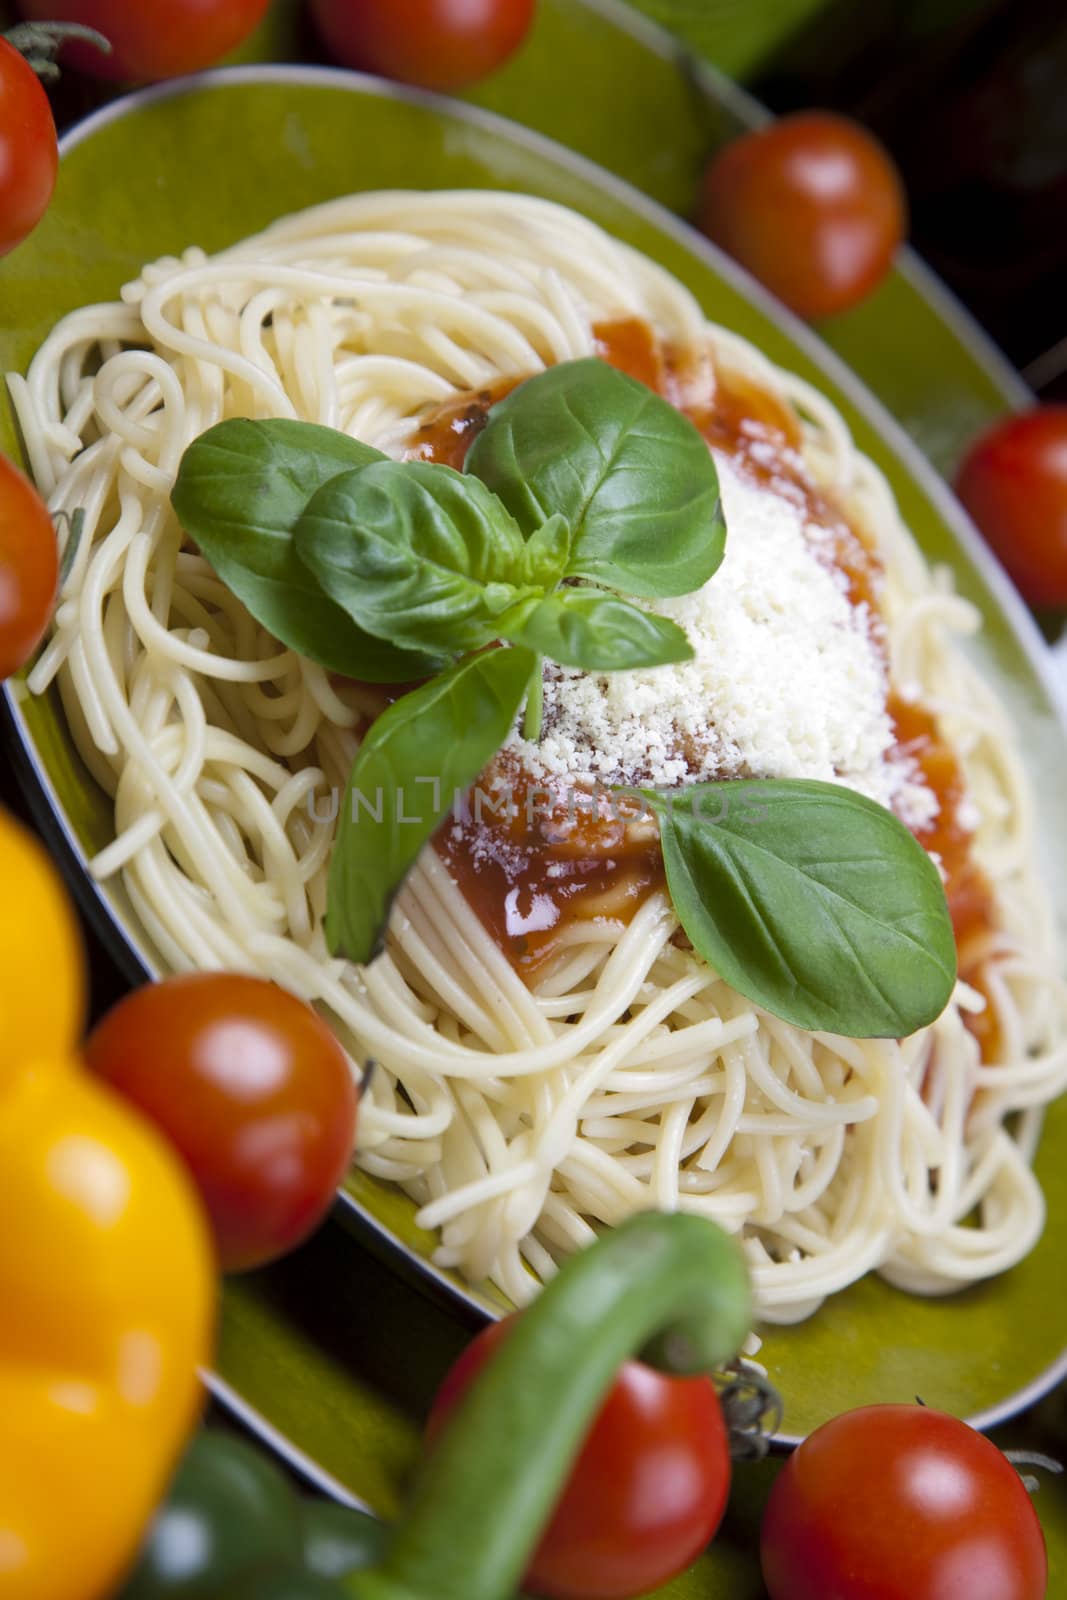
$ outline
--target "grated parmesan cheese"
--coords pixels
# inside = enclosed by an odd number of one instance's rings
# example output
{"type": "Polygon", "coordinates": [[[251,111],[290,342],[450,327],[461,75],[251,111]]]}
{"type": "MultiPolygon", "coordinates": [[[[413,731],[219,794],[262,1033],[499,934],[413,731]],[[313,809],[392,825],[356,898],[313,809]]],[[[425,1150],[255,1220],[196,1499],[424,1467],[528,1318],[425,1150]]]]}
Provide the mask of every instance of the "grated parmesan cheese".
{"type": "Polygon", "coordinates": [[[872,637],[868,608],[851,604],[844,574],[820,560],[815,547],[824,530],[806,523],[802,505],[741,475],[728,457],[716,455],[728,534],[725,557],[716,575],[700,590],[680,598],[641,604],[681,624],[696,652],[692,662],[599,676],[552,666],[546,667],[544,735],[536,747],[515,734],[510,744],[536,779],[587,784],[646,783],[662,787],[724,778],[809,778],[843,783],[894,809],[913,827],[937,815],[937,801],[908,763],[892,761],[893,731],[886,704],[888,685],[884,661],[872,637]]]}

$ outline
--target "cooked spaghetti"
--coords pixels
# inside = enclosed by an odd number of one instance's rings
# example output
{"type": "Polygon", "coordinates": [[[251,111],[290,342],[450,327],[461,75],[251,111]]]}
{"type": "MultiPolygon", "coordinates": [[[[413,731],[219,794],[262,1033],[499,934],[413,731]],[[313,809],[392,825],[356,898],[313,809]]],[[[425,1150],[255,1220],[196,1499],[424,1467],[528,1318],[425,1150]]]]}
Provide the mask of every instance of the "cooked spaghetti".
{"type": "Polygon", "coordinates": [[[57,683],[78,750],[115,805],[115,839],[92,864],[100,880],[117,874],[165,966],[251,969],[299,993],[328,1013],[355,1059],[380,1063],[362,1112],[358,1165],[413,1195],[424,1227],[441,1230],[438,1260],[521,1301],[596,1229],[644,1206],[694,1210],[742,1235],[764,1319],[793,1321],[872,1268],[915,1293],[937,1294],[1001,1271],[1027,1254],[1043,1228],[1043,1199],[1030,1167],[1043,1105],[1067,1084],[1067,1008],[1049,906],[1037,876],[1030,799],[1006,714],[955,642],[978,618],[920,555],[882,478],[826,398],[720,326],[662,269],[561,207],[511,194],[387,193],[349,198],[293,217],[211,259],[196,249],[149,266],[118,302],[67,316],[11,388],[34,476],[56,512],[84,511],[84,529],[31,690],[57,683]],[[337,427],[391,454],[459,462],[494,396],[549,364],[597,353],[658,388],[701,426],[719,462],[729,531],[727,560],[706,591],[658,607],[683,619],[698,645],[693,664],[593,681],[553,668],[546,683],[546,734],[537,750],[516,735],[482,784],[540,784],[551,798],[546,820],[518,835],[495,815],[445,825],[400,894],[385,954],[366,969],[329,956],[322,928],[337,798],[381,691],[332,677],[263,631],[184,537],[168,501],[183,450],[224,417],[293,417],[337,427]],[[741,998],[686,946],[664,890],[654,830],[604,822],[592,809],[560,823],[563,787],[648,779],[677,783],[715,775],[832,777],[890,804],[941,862],[960,947],[961,982],[940,1020],[905,1040],[855,1040],[799,1031],[741,998]],[[760,705],[749,700],[744,660],[759,679],[760,705]]]}

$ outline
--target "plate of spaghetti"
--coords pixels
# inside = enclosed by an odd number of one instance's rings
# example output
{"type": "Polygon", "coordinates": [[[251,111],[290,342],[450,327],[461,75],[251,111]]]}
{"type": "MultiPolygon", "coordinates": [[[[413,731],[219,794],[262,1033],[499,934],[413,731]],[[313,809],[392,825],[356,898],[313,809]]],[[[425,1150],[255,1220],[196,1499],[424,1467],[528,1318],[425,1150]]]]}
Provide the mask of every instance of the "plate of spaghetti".
{"type": "Polygon", "coordinates": [[[51,218],[0,275],[17,326],[0,334],[12,412],[2,443],[22,455],[70,544],[53,632],[8,704],[14,737],[98,924],[133,976],[196,968],[245,969],[273,979],[321,1008],[369,1082],[345,1208],[354,1224],[436,1292],[489,1315],[528,1300],[568,1253],[636,1209],[692,1209],[739,1234],[753,1274],[764,1361],[785,1395],[790,1436],[855,1403],[913,1397],[988,1422],[1049,1382],[1061,1365],[1067,1322],[1045,1288],[1067,1239],[1067,1121],[1051,1107],[1067,1083],[1067,1003],[1057,929],[1067,892],[1056,814],[1067,754],[1037,632],[939,480],[889,417],[821,343],[673,216],[579,158],[490,114],[325,69],[242,69],[134,96],[75,130],[51,218]],[[361,531],[358,558],[335,532],[348,513],[361,531]],[[500,724],[484,751],[477,741],[486,703],[500,724]],[[222,507],[218,486],[233,471],[246,487],[222,507]],[[416,586],[402,601],[389,548],[416,586]],[[416,545],[432,521],[433,561],[416,545]]]}

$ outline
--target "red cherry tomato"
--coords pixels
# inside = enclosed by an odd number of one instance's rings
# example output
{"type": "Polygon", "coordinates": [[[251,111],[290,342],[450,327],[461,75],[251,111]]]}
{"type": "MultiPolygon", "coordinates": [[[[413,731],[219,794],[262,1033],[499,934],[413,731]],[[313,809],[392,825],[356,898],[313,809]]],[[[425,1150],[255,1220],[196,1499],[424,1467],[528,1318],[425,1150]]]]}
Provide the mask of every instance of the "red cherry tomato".
{"type": "Polygon", "coordinates": [[[270,0],[18,0],[22,14],[27,20],[75,22],[94,28],[112,43],[111,55],[82,43],[72,43],[64,47],[63,60],[96,77],[122,81],[168,78],[205,69],[242,43],[265,16],[270,0]]]}
{"type": "Polygon", "coordinates": [[[1028,602],[1039,607],[1067,606],[1067,405],[1048,405],[1005,420],[980,437],[961,465],[955,488],[962,502],[1028,602]]]}
{"type": "Polygon", "coordinates": [[[0,37],[0,257],[7,253],[24,240],[45,214],[54,191],[58,162],[56,130],[47,95],[30,65],[11,45],[0,37]]]}
{"type": "Polygon", "coordinates": [[[332,56],[345,65],[421,87],[450,91],[470,85],[497,69],[521,44],[532,24],[536,0],[311,0],[311,12],[332,56]]]}
{"type": "Polygon", "coordinates": [[[192,1171],[211,1218],[223,1269],[233,1271],[257,1266],[292,1249],[319,1224],[346,1169],[354,1142],[357,1096],[346,1056],[325,1022],[313,1010],[275,984],[246,976],[200,973],[170,978],[133,992],[102,1019],[85,1043],[86,1064],[131,1100],[170,1138],[192,1171]]]}
{"type": "Polygon", "coordinates": [[[907,228],[906,200],[899,175],[885,149],[859,124],[838,115],[813,111],[787,116],[734,142],[712,161],[705,174],[698,212],[698,226],[800,316],[813,321],[846,310],[865,297],[887,273],[907,228]]]}
{"type": "Polygon", "coordinates": [[[58,561],[55,531],[48,509],[27,478],[6,457],[0,456],[0,681],[21,669],[36,649],[52,615],[58,582],[58,561]]]}
{"type": "MultiPolygon", "coordinates": [[[[692,1563],[715,1534],[727,1502],[731,1471],[727,1435],[714,1384],[707,1378],[680,1379],[664,1375],[637,1361],[626,1363],[594,1425],[530,1567],[524,1587],[551,1600],[630,1600],[662,1586],[692,1563]]],[[[473,1379],[509,1331],[510,1318],[481,1332],[448,1373],[434,1402],[427,1429],[431,1443],[473,1379]]]]}
{"type": "Polygon", "coordinates": [[[822,1426],[799,1447],[776,1479],[760,1534],[763,1575],[772,1600],[946,1600],[1044,1600],[1048,1578],[1046,1550],[1039,1521],[1019,1476],[995,1445],[960,1420],[920,1406],[883,1404],[847,1413],[822,1426]]]}

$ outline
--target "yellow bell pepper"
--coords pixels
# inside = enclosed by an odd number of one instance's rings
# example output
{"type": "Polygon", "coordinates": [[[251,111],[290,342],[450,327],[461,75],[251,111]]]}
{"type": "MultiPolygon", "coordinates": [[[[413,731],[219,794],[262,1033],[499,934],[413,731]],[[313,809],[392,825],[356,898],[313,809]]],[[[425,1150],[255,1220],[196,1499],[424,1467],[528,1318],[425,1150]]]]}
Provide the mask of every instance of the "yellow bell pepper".
{"type": "Polygon", "coordinates": [[[86,987],[80,935],[76,918],[60,880],[42,846],[10,817],[0,811],[0,1094],[7,1074],[32,1056],[66,1055],[77,1046],[84,1020],[86,987]]]}
{"type": "Polygon", "coordinates": [[[5,887],[0,949],[12,962],[0,972],[0,1600],[106,1600],[130,1563],[199,1408],[198,1368],[209,1354],[215,1279],[206,1223],[185,1172],[156,1133],[114,1094],[83,1073],[70,1052],[80,1016],[82,984],[72,919],[42,851],[8,820],[0,818],[0,881],[5,887]],[[8,882],[20,884],[25,898],[7,897],[8,882]],[[16,917],[22,946],[7,924],[16,917]]]}

